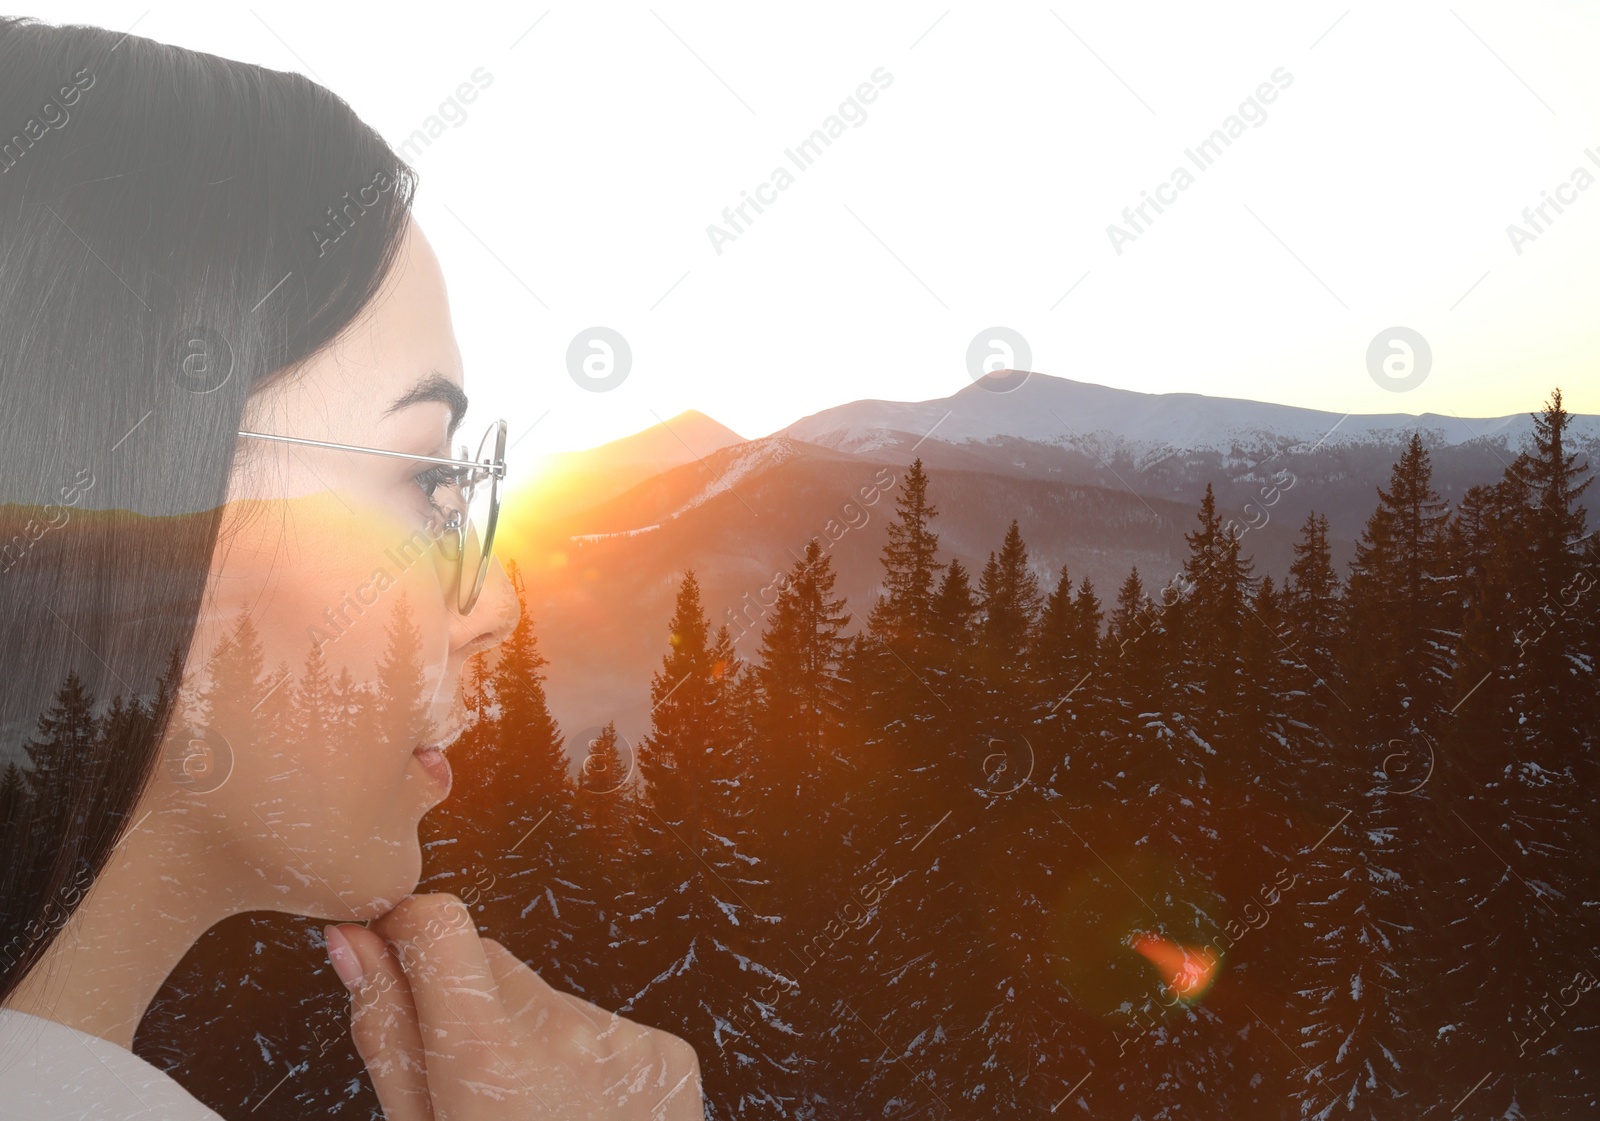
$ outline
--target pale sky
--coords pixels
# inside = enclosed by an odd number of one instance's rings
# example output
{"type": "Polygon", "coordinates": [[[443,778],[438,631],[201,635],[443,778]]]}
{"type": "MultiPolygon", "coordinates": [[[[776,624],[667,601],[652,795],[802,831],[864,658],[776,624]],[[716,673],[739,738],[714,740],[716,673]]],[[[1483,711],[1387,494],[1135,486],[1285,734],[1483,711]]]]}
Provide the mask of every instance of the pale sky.
{"type": "Polygon", "coordinates": [[[1595,306],[1600,302],[1600,186],[1573,172],[1600,168],[1600,18],[1593,4],[968,4],[741,4],[425,5],[36,3],[28,15],[98,24],[311,76],[341,94],[397,148],[479,70],[477,98],[414,161],[422,180],[416,212],[446,267],[476,420],[506,415],[519,457],[594,445],[695,407],[751,438],[845,400],[943,397],[969,384],[967,348],[977,334],[1002,325],[1027,339],[1033,370],[1142,391],[1197,391],[1336,411],[1493,415],[1534,410],[1558,382],[1572,411],[1600,412],[1595,306]],[[1406,393],[1381,388],[1367,372],[1368,344],[1396,325],[1419,331],[1433,351],[1428,377],[1406,393]],[[596,324],[621,333],[633,354],[627,378],[606,393],[581,388],[567,372],[569,343],[596,324]],[[1204,171],[1186,156],[1276,73],[1275,96],[1204,171]],[[1147,194],[1172,199],[1119,254],[1106,229],[1147,194]],[[834,114],[854,120],[803,171],[784,154],[834,114]],[[718,248],[706,229],[749,195],[772,200],[718,248]],[[1570,200],[1533,229],[1522,215],[1549,195],[1570,200]],[[867,82],[875,100],[839,110],[867,82]],[[1514,246],[1512,222],[1538,236],[1514,246]],[[1182,166],[1194,182],[1163,188],[1182,166]]]}

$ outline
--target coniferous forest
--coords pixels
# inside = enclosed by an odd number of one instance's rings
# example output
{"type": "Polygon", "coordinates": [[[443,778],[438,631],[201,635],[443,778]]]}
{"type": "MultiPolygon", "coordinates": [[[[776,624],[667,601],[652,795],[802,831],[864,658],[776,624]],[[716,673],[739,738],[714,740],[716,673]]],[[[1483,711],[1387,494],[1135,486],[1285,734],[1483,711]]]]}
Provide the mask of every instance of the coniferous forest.
{"type": "MultiPolygon", "coordinates": [[[[1428,448],[1415,436],[1378,489],[1352,563],[1335,566],[1324,516],[1306,517],[1287,572],[1257,572],[1238,518],[1207,494],[1194,515],[1180,572],[1132,572],[1114,589],[1035,565],[1016,521],[978,572],[940,554],[938,477],[911,463],[881,544],[882,596],[870,604],[836,598],[830,557],[815,539],[803,547],[746,660],[686,570],[661,635],[649,733],[633,745],[608,728],[575,749],[546,706],[536,618],[467,669],[472,726],[452,749],[456,791],[422,821],[427,890],[459,894],[481,924],[560,989],[684,1037],[698,1050],[710,1118],[1571,1118],[1600,1111],[1600,860],[1596,854],[1600,554],[1583,505],[1590,469],[1566,444],[1559,392],[1502,478],[1447,505],[1432,486],[1428,448]]],[[[228,1118],[381,1117],[348,1034],[348,999],[326,962],[319,921],[253,912],[216,927],[189,954],[143,1022],[135,1047],[228,1118]]],[[[323,741],[365,721],[414,735],[406,695],[417,639],[402,606],[391,619],[386,673],[368,690],[313,649],[292,685],[261,701],[275,680],[245,620],[217,658],[219,687],[205,704],[249,705],[279,736],[323,741]]],[[[0,789],[0,830],[15,837],[74,743],[152,716],[143,700],[105,710],[71,677],[0,789]]]]}

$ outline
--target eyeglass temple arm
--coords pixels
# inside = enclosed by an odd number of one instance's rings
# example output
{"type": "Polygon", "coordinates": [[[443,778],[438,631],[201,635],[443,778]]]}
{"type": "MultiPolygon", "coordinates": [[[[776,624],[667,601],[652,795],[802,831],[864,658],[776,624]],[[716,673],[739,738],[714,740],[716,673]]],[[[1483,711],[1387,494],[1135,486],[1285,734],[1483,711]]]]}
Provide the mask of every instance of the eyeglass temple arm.
{"type": "Polygon", "coordinates": [[[498,478],[504,478],[506,470],[504,463],[478,462],[420,455],[381,449],[301,438],[239,430],[238,436],[269,440],[400,458],[415,462],[427,462],[488,470],[498,478]]]}

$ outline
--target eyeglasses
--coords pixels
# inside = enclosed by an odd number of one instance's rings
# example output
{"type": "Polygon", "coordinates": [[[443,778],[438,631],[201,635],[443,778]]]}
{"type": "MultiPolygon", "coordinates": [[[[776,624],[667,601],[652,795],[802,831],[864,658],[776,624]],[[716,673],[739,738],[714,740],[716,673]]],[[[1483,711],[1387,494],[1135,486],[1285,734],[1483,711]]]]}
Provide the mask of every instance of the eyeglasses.
{"type": "Polygon", "coordinates": [[[445,557],[454,563],[457,607],[462,615],[470,614],[485,584],[499,512],[499,487],[506,474],[505,453],[507,422],[503,419],[493,422],[481,439],[476,458],[470,458],[466,444],[461,445],[461,459],[421,456],[397,451],[240,430],[238,436],[400,458],[419,463],[431,463],[453,468],[435,492],[434,504],[446,517],[437,540],[445,557]],[[437,496],[443,491],[443,505],[437,496]]]}

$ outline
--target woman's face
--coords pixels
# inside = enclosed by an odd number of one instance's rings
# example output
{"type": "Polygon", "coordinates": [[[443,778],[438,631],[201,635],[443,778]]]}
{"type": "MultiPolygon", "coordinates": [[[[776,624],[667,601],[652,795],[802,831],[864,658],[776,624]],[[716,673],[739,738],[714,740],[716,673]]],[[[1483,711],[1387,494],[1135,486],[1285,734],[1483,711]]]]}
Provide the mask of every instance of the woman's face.
{"type": "MultiPolygon", "coordinates": [[[[466,659],[505,640],[518,621],[518,604],[497,560],[470,615],[455,610],[454,564],[432,541],[444,519],[428,495],[447,507],[450,494],[433,465],[397,458],[242,438],[204,608],[187,667],[183,710],[172,728],[150,800],[201,884],[239,909],[268,908],[331,918],[358,919],[380,915],[415,887],[421,868],[417,822],[448,793],[448,769],[421,749],[449,743],[463,728],[462,673],[466,659]]],[[[383,291],[365,316],[292,378],[253,397],[242,424],[246,430],[430,456],[475,458],[485,418],[454,432],[464,400],[462,368],[440,267],[424,235],[412,224],[383,291]]]]}

